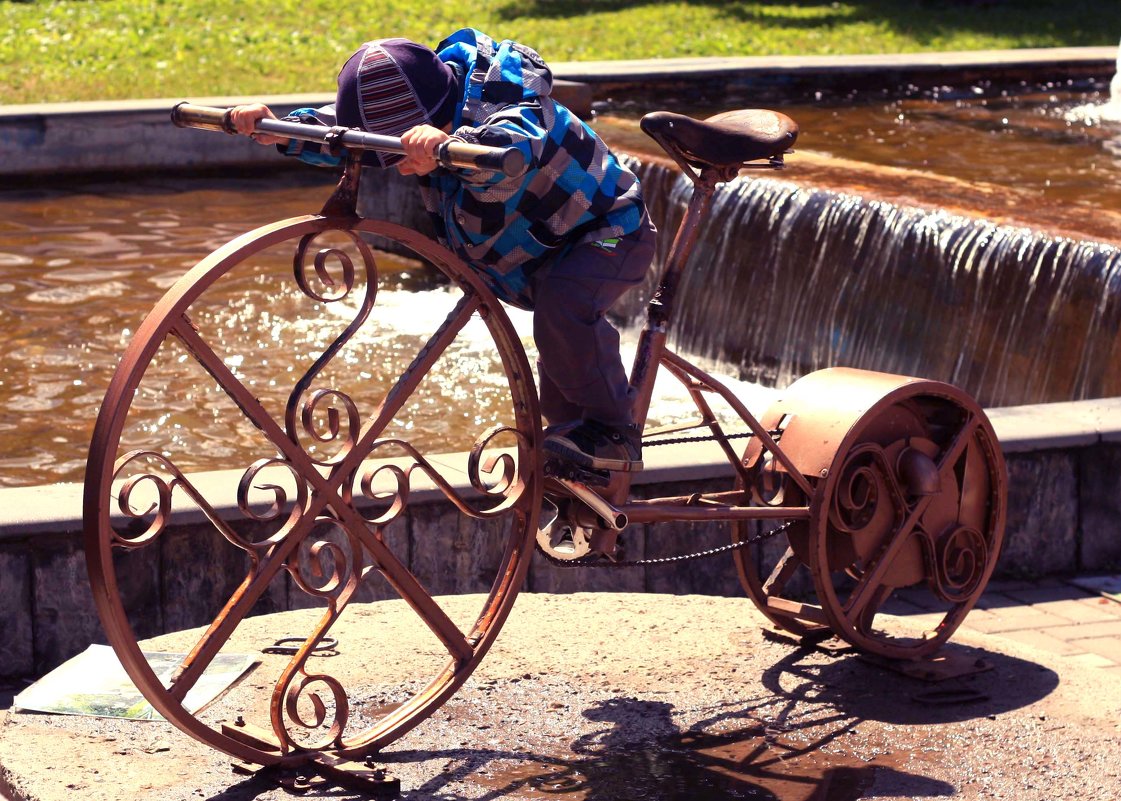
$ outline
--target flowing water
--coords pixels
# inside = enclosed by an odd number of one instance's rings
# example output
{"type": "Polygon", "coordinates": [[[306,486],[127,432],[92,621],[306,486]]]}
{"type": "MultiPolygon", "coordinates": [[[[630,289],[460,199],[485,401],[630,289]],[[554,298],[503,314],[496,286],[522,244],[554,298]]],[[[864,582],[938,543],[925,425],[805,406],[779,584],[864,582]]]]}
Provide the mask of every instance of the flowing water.
{"type": "MultiPolygon", "coordinates": [[[[990,406],[1121,394],[1121,251],[1109,241],[1059,236],[1008,219],[1047,219],[1063,230],[1077,230],[1121,211],[1121,126],[1109,122],[1111,101],[1105,90],[1077,93],[1066,87],[1045,87],[1011,97],[973,87],[846,108],[824,105],[788,109],[804,129],[799,148],[849,159],[841,165],[875,161],[893,170],[885,180],[901,192],[934,172],[989,199],[976,216],[866,198],[859,185],[868,176],[854,169],[844,192],[814,187],[811,152],[790,158],[789,180],[741,178],[721,190],[683,289],[683,305],[672,336],[678,348],[719,362],[742,379],[779,387],[812,369],[839,364],[952,380],[990,406]]],[[[329,191],[329,176],[311,170],[278,178],[143,179],[60,188],[25,188],[0,192],[0,325],[6,346],[0,356],[1,486],[81,480],[92,424],[116,361],[145,313],[177,278],[214,248],[259,224],[316,210],[329,191]]],[[[248,283],[240,300],[205,321],[221,334],[229,366],[282,406],[288,391],[274,378],[304,371],[337,330],[337,318],[294,312],[294,295],[248,283]]],[[[218,420],[231,414],[205,376],[177,368],[178,357],[168,359],[164,390],[135,400],[146,445],[187,453],[183,469],[209,469],[258,442],[255,433],[223,429],[218,420]]],[[[487,338],[468,328],[437,393],[421,404],[419,424],[442,451],[469,446],[464,430],[486,423],[486,402],[457,401],[456,382],[487,383],[494,361],[487,338]]],[[[440,290],[416,264],[381,258],[390,267],[378,308],[393,315],[394,324],[362,342],[358,362],[399,347],[406,352],[431,331],[440,290]]],[[[648,199],[662,231],[672,231],[687,198],[685,181],[653,161],[641,167],[648,199]]],[[[767,391],[742,384],[753,408],[766,401],[767,391]]],[[[525,315],[513,315],[525,345],[532,350],[525,315]]],[[[636,322],[642,313],[638,294],[623,309],[636,322]]],[[[628,127],[600,122],[609,139],[628,127]]],[[[669,420],[676,413],[665,398],[658,414],[669,420]]]]}
{"type": "MultiPolygon", "coordinates": [[[[0,437],[0,487],[81,480],[94,421],[116,364],[143,318],[167,289],[202,258],[238,235],[267,222],[317,211],[331,190],[330,176],[317,171],[270,180],[250,178],[184,180],[150,179],[122,183],[92,183],[69,189],[27,189],[0,194],[0,326],[7,344],[0,356],[0,437]]],[[[191,318],[226,365],[280,419],[295,379],[306,372],[355,313],[353,303],[313,304],[291,281],[292,247],[262,255],[253,269],[235,269],[191,311],[191,318]]],[[[185,472],[242,466],[271,452],[269,446],[183,348],[170,340],[157,356],[133,400],[124,445],[170,454],[185,472]]],[[[379,253],[380,282],[373,325],[366,326],[337,359],[353,399],[372,403],[443,321],[454,298],[421,263],[379,253]]],[[[461,333],[409,407],[409,440],[427,454],[468,449],[483,428],[501,420],[509,404],[494,346],[481,320],[475,318],[461,333]]],[[[681,418],[684,401],[668,381],[660,386],[653,414],[661,423],[681,418]]],[[[510,308],[510,316],[533,364],[530,314],[510,308]]],[[[746,403],[763,404],[769,390],[729,380],[746,403]]],[[[633,331],[623,344],[625,363],[633,357],[633,331]]]]}
{"type": "MultiPolygon", "coordinates": [[[[1121,250],[1112,245],[1044,236],[1030,230],[943,212],[933,212],[779,181],[740,179],[721,189],[700,238],[702,257],[684,276],[673,334],[679,346],[738,368],[742,376],[779,387],[812,370],[839,365],[934,378],[965,387],[988,407],[1121,395],[1121,250]]],[[[678,179],[672,185],[668,221],[681,214],[690,187],[678,179]]],[[[660,168],[650,167],[647,182],[656,184],[660,168]]]]}

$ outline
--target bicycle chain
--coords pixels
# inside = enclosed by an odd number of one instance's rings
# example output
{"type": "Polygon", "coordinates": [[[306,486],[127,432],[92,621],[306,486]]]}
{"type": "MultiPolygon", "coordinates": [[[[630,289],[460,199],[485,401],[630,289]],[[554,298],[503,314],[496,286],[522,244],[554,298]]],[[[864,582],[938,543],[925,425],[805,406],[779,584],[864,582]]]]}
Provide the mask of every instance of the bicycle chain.
{"type": "MultiPolygon", "coordinates": [[[[643,440],[642,444],[643,448],[657,446],[688,443],[692,442],[726,440],[749,438],[755,435],[752,431],[732,434],[723,434],[719,436],[712,434],[652,440],[643,440]]],[[[772,430],[767,432],[776,442],[781,436],[782,432],[778,430],[772,430]]]]}
{"type": "Polygon", "coordinates": [[[571,569],[585,567],[616,569],[666,564],[710,557],[741,549],[764,541],[787,531],[797,521],[789,521],[772,530],[763,532],[741,541],[702,551],[665,557],[656,557],[633,560],[616,561],[602,558],[599,554],[585,556],[570,560],[563,560],[553,556],[543,549],[540,543],[535,544],[537,551],[549,562],[555,566],[571,569]]]}
{"type": "MultiPolygon", "coordinates": [[[[657,557],[634,560],[615,561],[602,558],[600,554],[586,556],[570,560],[563,560],[551,555],[537,542],[536,549],[547,561],[556,566],[564,568],[594,567],[599,568],[625,568],[664,564],[711,557],[747,547],[766,540],[785,532],[796,521],[790,521],[774,529],[758,534],[745,540],[702,551],[668,557],[657,557]]],[[[667,445],[703,441],[714,441],[721,438],[726,440],[748,438],[754,436],[754,432],[743,432],[732,434],[723,434],[719,437],[713,434],[644,441],[642,447],[667,445]]],[[[783,434],[779,429],[766,432],[776,440],[783,434]]]]}

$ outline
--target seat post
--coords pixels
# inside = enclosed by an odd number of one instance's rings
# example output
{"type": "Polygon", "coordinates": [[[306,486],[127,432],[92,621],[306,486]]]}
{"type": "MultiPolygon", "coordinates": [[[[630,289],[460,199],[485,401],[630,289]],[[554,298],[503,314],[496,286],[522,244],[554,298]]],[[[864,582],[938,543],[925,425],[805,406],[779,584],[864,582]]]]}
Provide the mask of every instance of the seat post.
{"type": "Polygon", "coordinates": [[[682,272],[697,241],[701,222],[709,210],[716,185],[724,179],[719,170],[707,167],[698,174],[690,170],[686,173],[694,180],[694,191],[684,216],[677,230],[669,256],[662,271],[657,289],[648,304],[647,321],[641,333],[631,374],[630,385],[635,391],[633,418],[639,423],[645,420],[650,405],[657,362],[660,358],[675,306],[676,294],[682,272]]]}

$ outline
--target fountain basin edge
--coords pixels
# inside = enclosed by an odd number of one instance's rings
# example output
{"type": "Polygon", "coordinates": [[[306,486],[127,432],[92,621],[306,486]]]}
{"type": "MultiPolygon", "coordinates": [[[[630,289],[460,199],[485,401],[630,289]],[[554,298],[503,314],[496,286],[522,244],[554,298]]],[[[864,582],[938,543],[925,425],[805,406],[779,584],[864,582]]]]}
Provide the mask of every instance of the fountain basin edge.
{"type": "MultiPolygon", "coordinates": [[[[996,575],[1003,578],[1111,571],[1121,564],[1121,542],[1115,522],[1121,518],[1121,398],[991,409],[989,413],[1008,463],[1010,475],[1006,540],[996,575]]],[[[0,653],[0,677],[41,675],[93,642],[104,641],[87,580],[82,538],[82,484],[71,483],[0,490],[0,586],[0,634],[7,646],[0,653]]],[[[200,624],[210,605],[222,599],[243,575],[215,557],[206,540],[217,535],[199,516],[184,515],[163,533],[153,558],[128,579],[137,586],[123,588],[157,600],[139,625],[143,637],[200,624]]],[[[560,593],[583,591],[652,592],[738,596],[743,594],[728,557],[622,571],[560,570],[535,555],[525,587],[529,591],[560,593]]],[[[717,452],[699,453],[696,444],[650,449],[634,489],[638,495],[681,495],[732,482],[729,468],[717,452]]],[[[407,538],[412,562],[438,565],[457,533],[442,522],[452,508],[433,488],[417,487],[395,535],[407,538]]],[[[725,524],[632,525],[624,537],[630,557],[682,553],[726,544],[728,533],[725,524]]],[[[225,519],[243,520],[234,496],[241,471],[230,470],[191,476],[225,519]]],[[[281,611],[304,605],[307,596],[276,581],[259,612],[281,611]]],[[[428,589],[435,594],[486,590],[467,586],[449,570],[428,589]]]]}

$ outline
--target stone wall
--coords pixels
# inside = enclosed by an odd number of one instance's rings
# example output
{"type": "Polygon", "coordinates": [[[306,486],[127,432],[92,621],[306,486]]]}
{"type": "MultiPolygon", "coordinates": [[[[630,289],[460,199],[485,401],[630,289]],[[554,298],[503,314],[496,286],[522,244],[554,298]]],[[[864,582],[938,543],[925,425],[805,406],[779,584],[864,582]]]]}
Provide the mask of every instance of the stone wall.
{"type": "MultiPolygon", "coordinates": [[[[996,573],[1004,577],[1113,571],[1121,567],[1121,399],[992,410],[991,415],[1007,459],[1009,476],[1009,513],[1005,545],[996,573]]],[[[40,675],[94,642],[104,642],[88,581],[81,532],[82,501],[80,484],[0,490],[0,588],[0,676],[40,675]]],[[[138,638],[206,623],[247,572],[239,551],[223,544],[208,523],[188,520],[163,533],[157,546],[117,558],[121,595],[140,611],[133,622],[138,638]]],[[[472,545],[496,539],[476,536],[487,523],[462,518],[437,494],[420,492],[411,499],[408,515],[385,533],[393,549],[434,595],[487,591],[490,586],[479,578],[495,555],[472,545]]],[[[537,592],[614,591],[743,596],[730,555],[627,570],[559,568],[534,553],[524,590],[537,592]]],[[[677,446],[651,457],[634,494],[647,497],[677,495],[731,486],[726,466],[715,458],[696,459],[694,451],[677,446]]],[[[727,524],[664,523],[630,526],[622,536],[627,558],[665,556],[727,544],[729,533],[727,524]]],[[[258,614],[307,606],[315,601],[286,580],[277,580],[253,611],[258,614]]],[[[365,601],[391,597],[387,587],[371,584],[358,595],[365,601]]],[[[223,487],[237,484],[228,475],[212,474],[206,480],[223,487]]],[[[235,524],[243,534],[254,534],[252,524],[235,524]]]]}

